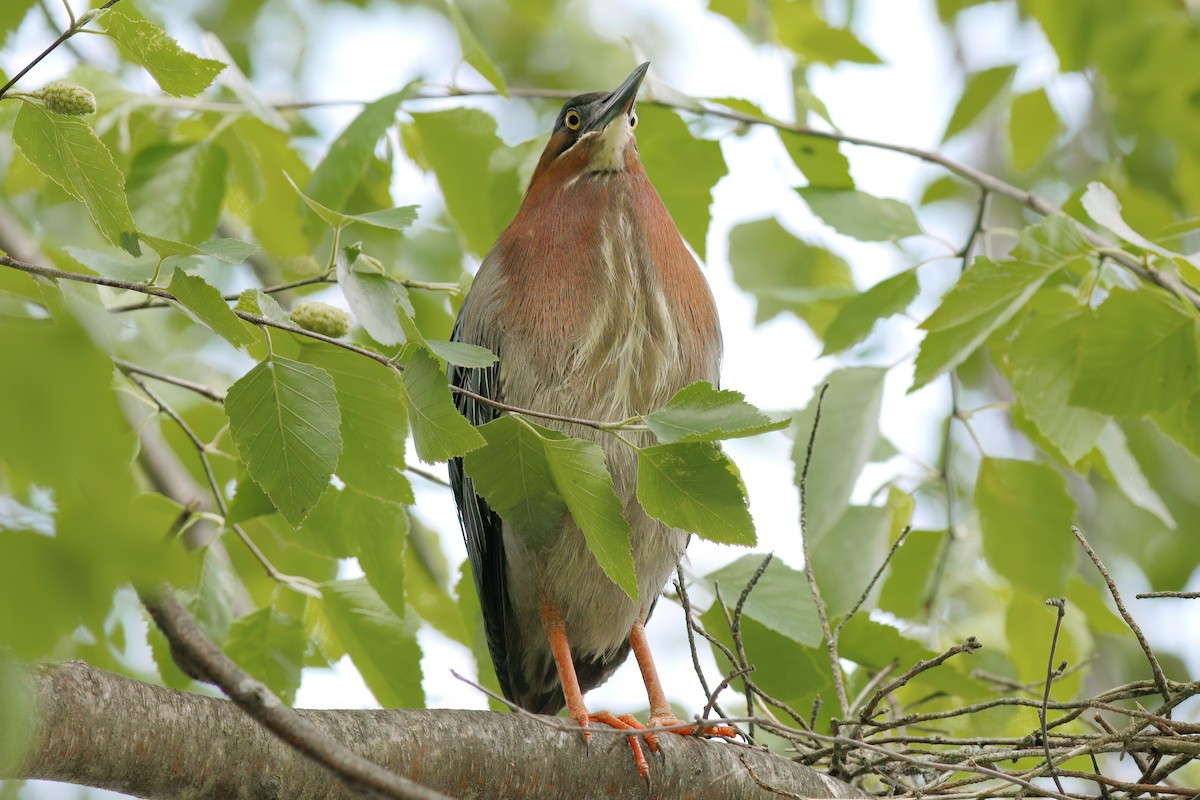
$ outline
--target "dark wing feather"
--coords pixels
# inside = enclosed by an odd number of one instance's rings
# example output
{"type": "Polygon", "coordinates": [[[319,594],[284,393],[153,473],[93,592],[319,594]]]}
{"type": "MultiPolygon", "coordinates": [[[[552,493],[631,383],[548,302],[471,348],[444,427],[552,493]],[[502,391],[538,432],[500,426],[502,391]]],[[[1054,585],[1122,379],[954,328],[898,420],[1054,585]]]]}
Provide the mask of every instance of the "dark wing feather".
{"type": "MultiPolygon", "coordinates": [[[[506,585],[506,569],[500,518],[475,491],[473,480],[464,473],[462,459],[454,458],[449,461],[449,478],[458,509],[460,522],[480,604],[489,651],[501,689],[506,697],[512,697],[508,666],[507,625],[511,612],[506,585]]],[[[488,368],[468,368],[450,365],[449,379],[452,386],[466,389],[480,396],[498,399],[499,362],[488,368]]],[[[459,411],[474,425],[483,425],[500,415],[495,408],[462,394],[454,393],[454,401],[459,411]]],[[[462,315],[461,311],[451,335],[451,341],[464,341],[462,333],[462,315]]]]}

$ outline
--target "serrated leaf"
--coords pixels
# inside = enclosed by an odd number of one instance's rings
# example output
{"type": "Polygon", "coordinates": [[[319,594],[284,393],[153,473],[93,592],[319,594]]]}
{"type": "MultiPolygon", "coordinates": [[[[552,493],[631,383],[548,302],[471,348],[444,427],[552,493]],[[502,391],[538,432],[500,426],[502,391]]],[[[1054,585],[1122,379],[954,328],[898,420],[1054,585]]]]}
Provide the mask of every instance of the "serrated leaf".
{"type": "Polygon", "coordinates": [[[466,472],[473,479],[476,492],[487,500],[489,506],[500,515],[531,550],[537,551],[545,547],[561,529],[568,508],[553,479],[542,439],[531,425],[510,416],[505,416],[479,427],[478,432],[487,440],[487,446],[467,454],[463,461],[466,472]]]}
{"type": "Polygon", "coordinates": [[[411,426],[418,457],[427,463],[434,463],[465,454],[484,445],[485,440],[458,411],[450,397],[448,379],[434,358],[421,347],[411,357],[404,371],[403,382],[408,394],[411,426]]]}
{"type": "Polygon", "coordinates": [[[508,98],[508,92],[504,79],[499,70],[483,49],[454,0],[446,0],[448,16],[454,26],[459,39],[463,59],[469,64],[503,96],[508,98]]]}
{"type": "Polygon", "coordinates": [[[803,61],[830,64],[846,61],[865,64],[881,64],[880,58],[848,29],[832,27],[818,15],[814,7],[808,3],[770,3],[770,13],[780,42],[797,54],[803,61]]]}
{"type": "Polygon", "coordinates": [[[1103,460],[1103,472],[1109,480],[1117,486],[1130,502],[1154,515],[1168,528],[1176,529],[1176,522],[1162,499],[1149,482],[1130,449],[1124,432],[1116,422],[1110,420],[1096,441],[1096,447],[1103,460]]]}
{"type": "Polygon", "coordinates": [[[1013,261],[997,262],[987,258],[977,258],[963,274],[959,281],[943,298],[939,307],[919,326],[928,332],[921,344],[916,361],[911,392],[960,364],[984,342],[992,332],[1010,320],[1036,292],[1046,279],[1086,251],[1086,245],[1070,219],[1051,218],[1038,225],[1025,229],[1012,253],[1013,261]]]}
{"type": "Polygon", "coordinates": [[[451,364],[457,366],[471,368],[487,368],[497,362],[497,356],[485,347],[464,342],[426,339],[424,343],[435,355],[451,364]]]}
{"type": "Polygon", "coordinates": [[[251,476],[264,490],[287,521],[297,528],[326,490],[342,449],[341,422],[333,380],[328,373],[319,368],[273,355],[252,369],[229,389],[224,409],[230,421],[230,434],[251,476]]]}
{"type": "Polygon", "coordinates": [[[796,190],[806,202],[815,215],[839,233],[863,241],[887,241],[923,234],[922,230],[911,207],[898,200],[878,197],[853,189],[830,189],[822,187],[803,187],[796,190]]]}
{"type": "Polygon", "coordinates": [[[412,487],[404,473],[408,424],[408,412],[403,382],[395,370],[341,348],[315,343],[302,346],[303,360],[322,368],[332,377],[341,414],[342,453],[336,468],[337,476],[351,488],[382,500],[406,504],[413,503],[412,487]]]}
{"type": "Polygon", "coordinates": [[[258,248],[253,245],[238,239],[226,238],[215,239],[195,245],[149,235],[144,233],[139,233],[139,238],[162,258],[177,257],[203,257],[208,256],[230,265],[240,264],[258,248]]]}
{"type": "MultiPolygon", "coordinates": [[[[822,640],[822,632],[805,574],[788,566],[776,557],[770,563],[753,588],[744,606],[744,613],[770,629],[802,645],[816,647],[822,640]]],[[[700,579],[712,589],[719,586],[726,603],[732,603],[738,597],[762,563],[764,556],[760,554],[747,554],[700,579]]]]}
{"type": "Polygon", "coordinates": [[[909,269],[882,281],[849,300],[839,311],[825,332],[823,356],[842,351],[865,339],[880,320],[902,312],[914,301],[920,289],[915,269],[909,269]]]}
{"type": "Polygon", "coordinates": [[[571,438],[557,432],[541,429],[546,440],[544,445],[552,477],[576,524],[582,531],[589,548],[607,577],[620,587],[633,602],[638,602],[638,587],[632,554],[630,526],[623,513],[622,503],[615,492],[612,478],[607,468],[603,450],[593,442],[571,438]]]}
{"type": "Polygon", "coordinates": [[[768,415],[747,402],[742,393],[730,390],[717,390],[707,381],[699,381],[685,387],[675,394],[664,407],[642,418],[662,443],[681,441],[712,441],[750,436],[787,427],[791,415],[768,415]]]}
{"type": "Polygon", "coordinates": [[[808,244],[796,238],[774,219],[764,219],[738,225],[729,235],[729,257],[735,281],[743,289],[753,294],[757,302],[756,323],[762,323],[785,311],[793,312],[820,337],[841,306],[854,294],[854,284],[849,267],[844,260],[826,249],[808,244]]]}
{"type": "Polygon", "coordinates": [[[1102,183],[1094,181],[1089,184],[1080,201],[1084,209],[1093,221],[1118,235],[1121,239],[1142,249],[1171,259],[1175,254],[1154,243],[1134,230],[1125,220],[1122,215],[1122,204],[1112,189],[1102,183]]]}
{"type": "Polygon", "coordinates": [[[226,525],[231,525],[268,514],[276,513],[277,509],[256,481],[248,475],[243,475],[237,484],[234,496],[227,506],[226,525]]]}
{"type": "Polygon", "coordinates": [[[1009,84],[1016,69],[1016,66],[1006,65],[986,69],[968,76],[966,84],[947,126],[942,138],[943,143],[965,130],[976,120],[1009,84]]]}
{"type": "Polygon", "coordinates": [[[484,255],[514,216],[520,204],[521,190],[514,169],[497,169],[492,163],[508,151],[496,132],[496,119],[480,109],[459,108],[436,112],[412,114],[413,124],[423,158],[436,175],[444,196],[447,209],[461,231],[470,250],[479,255],[484,255]]]}
{"type": "Polygon", "coordinates": [[[1131,290],[1114,289],[1097,311],[1094,322],[1086,327],[1077,372],[1068,398],[1071,404],[1118,416],[1164,411],[1195,394],[1198,379],[1197,320],[1175,300],[1148,289],[1131,290]]]}
{"type": "Polygon", "coordinates": [[[283,176],[305,204],[324,221],[333,228],[340,229],[354,222],[361,222],[375,227],[398,231],[403,231],[415,221],[417,216],[417,206],[403,206],[360,214],[346,214],[332,210],[304,193],[287,173],[283,176]]]}
{"type": "MultiPolygon", "coordinates": [[[[829,386],[822,407],[806,483],[806,535],[816,540],[837,522],[848,506],[851,493],[863,468],[869,461],[879,439],[879,418],[882,408],[883,383],[887,370],[876,368],[848,368],[832,373],[826,380],[829,386]]],[[[795,415],[792,458],[795,471],[795,485],[799,486],[812,432],[818,399],[815,395],[806,408],[795,415]]]]}
{"type": "Polygon", "coordinates": [[[107,34],[118,44],[127,58],[145,68],[166,93],[177,96],[194,96],[205,90],[225,67],[221,62],[200,57],[181,48],[176,40],[167,35],[162,29],[145,19],[136,19],[124,14],[119,7],[111,8],[105,18],[107,34]]]}
{"type": "Polygon", "coordinates": [[[302,620],[268,607],[253,612],[234,621],[224,648],[226,654],[248,673],[264,683],[288,705],[293,704],[300,682],[304,654],[308,641],[307,630],[302,620]]]}
{"type": "Polygon", "coordinates": [[[386,708],[422,708],[426,704],[422,687],[421,649],[416,636],[418,622],[396,618],[365,579],[327,582],[321,586],[323,614],[379,703],[386,708]]]}
{"type": "Polygon", "coordinates": [[[77,117],[54,114],[37,102],[23,101],[13,128],[13,139],[29,162],[73,197],[82,201],[100,232],[112,243],[135,256],[142,255],[125,191],[125,180],[108,150],[85,121],[77,117]]]}
{"type": "Polygon", "coordinates": [[[706,240],[711,218],[710,209],[713,188],[728,171],[718,142],[700,139],[691,133],[681,118],[671,110],[642,105],[638,111],[640,121],[636,132],[639,154],[650,177],[683,237],[699,255],[702,261],[706,258],[706,240]]]}
{"type": "Polygon", "coordinates": [[[293,324],[289,316],[272,296],[259,289],[246,289],[239,297],[234,310],[263,317],[277,323],[291,325],[293,324]]]}
{"type": "Polygon", "coordinates": [[[749,511],[745,488],[738,470],[717,445],[709,442],[677,442],[640,449],[638,453],[638,498],[647,513],[672,527],[693,533],[714,542],[751,546],[756,543],[756,535],[749,511]]]}
{"type": "Polygon", "coordinates": [[[387,95],[367,104],[331,144],[305,187],[305,194],[326,208],[341,209],[365,171],[378,142],[395,122],[396,115],[403,100],[410,95],[415,85],[410,83],[399,91],[387,95]]]}
{"type": "Polygon", "coordinates": [[[1037,162],[1059,133],[1061,124],[1057,114],[1051,104],[1044,88],[1040,88],[1018,96],[1012,102],[1009,125],[1009,139],[1015,167],[1020,171],[1028,170],[1037,162]]]}
{"type": "Polygon", "coordinates": [[[194,242],[206,239],[214,233],[225,197],[225,185],[228,162],[224,149],[207,141],[186,143],[169,143],[153,145],[138,152],[130,168],[127,190],[131,209],[139,229],[167,238],[184,242],[194,242]]]}
{"type": "Polygon", "coordinates": [[[991,566],[1014,585],[1024,587],[1041,596],[1057,596],[1063,593],[1074,562],[1075,543],[1070,531],[1075,511],[1075,505],[1060,474],[1047,465],[1033,462],[989,457],[983,460],[976,485],[975,502],[979,512],[984,554],[991,566]]]}
{"type": "Polygon", "coordinates": [[[1091,315],[1066,292],[1048,290],[1037,293],[1029,305],[1029,309],[1008,349],[1005,361],[1018,409],[1062,456],[1069,464],[1074,464],[1090,452],[1107,421],[1105,415],[1068,405],[1068,399],[1078,363],[1082,335],[1091,315]]]}
{"type": "Polygon", "coordinates": [[[222,298],[218,290],[199,277],[187,274],[181,269],[176,269],[173,273],[168,289],[178,302],[201,322],[236,347],[246,347],[255,342],[255,337],[242,320],[237,317],[222,298]]]}
{"type": "Polygon", "coordinates": [[[374,498],[347,487],[342,508],[350,510],[350,523],[357,528],[357,555],[359,563],[371,585],[397,618],[404,619],[407,615],[405,564],[409,530],[407,509],[403,505],[374,498]]]}
{"type": "Polygon", "coordinates": [[[892,516],[888,508],[868,506],[848,506],[831,526],[809,536],[814,573],[829,615],[835,617],[845,614],[860,597],[886,556],[892,516]]]}
{"type": "Polygon", "coordinates": [[[840,151],[838,142],[828,139],[781,132],[781,139],[786,149],[796,165],[807,180],[810,187],[820,187],[830,189],[854,189],[854,183],[850,174],[848,160],[840,151]]]}
{"type": "Polygon", "coordinates": [[[337,279],[348,304],[359,322],[374,339],[385,346],[394,346],[407,340],[397,308],[398,304],[409,304],[406,288],[393,278],[382,274],[354,270],[344,252],[339,252],[335,258],[337,279]]]}

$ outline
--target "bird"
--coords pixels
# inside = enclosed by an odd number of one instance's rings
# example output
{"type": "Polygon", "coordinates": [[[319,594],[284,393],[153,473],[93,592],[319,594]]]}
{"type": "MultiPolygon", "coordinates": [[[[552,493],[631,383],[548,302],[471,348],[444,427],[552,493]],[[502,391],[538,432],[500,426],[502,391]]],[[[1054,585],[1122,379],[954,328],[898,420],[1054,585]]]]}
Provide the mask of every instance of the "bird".
{"type": "MultiPolygon", "coordinates": [[[[491,367],[448,367],[458,410],[477,426],[496,419],[501,412],[480,397],[533,411],[585,420],[620,420],[653,412],[692,381],[718,383],[722,352],[722,336],[712,291],[640,161],[635,134],[638,123],[635,99],[650,64],[646,61],[612,91],[581,94],[564,102],[516,215],[485,256],[461,306],[451,339],[489,348],[498,358],[491,367]]],[[[633,716],[587,711],[582,694],[604,682],[633,651],[648,692],[651,727],[679,724],[667,701],[643,629],[664,586],[682,558],[690,534],[649,517],[636,500],[637,454],[612,436],[578,423],[539,419],[539,423],[601,446],[629,527],[639,598],[635,604],[600,568],[578,527],[566,513],[547,543],[535,550],[477,494],[460,458],[449,462],[450,478],[481,609],[487,644],[499,684],[507,700],[532,713],[557,714],[565,707],[588,741],[588,722],[602,722],[629,732],[644,728],[633,716]]],[[[648,765],[634,733],[629,738],[640,775],[649,781],[648,765]]],[[[652,432],[623,433],[640,447],[657,443],[652,432]]],[[[733,736],[730,726],[709,726],[702,734],[733,736]]],[[[652,752],[659,749],[656,738],[644,736],[652,752]]]]}

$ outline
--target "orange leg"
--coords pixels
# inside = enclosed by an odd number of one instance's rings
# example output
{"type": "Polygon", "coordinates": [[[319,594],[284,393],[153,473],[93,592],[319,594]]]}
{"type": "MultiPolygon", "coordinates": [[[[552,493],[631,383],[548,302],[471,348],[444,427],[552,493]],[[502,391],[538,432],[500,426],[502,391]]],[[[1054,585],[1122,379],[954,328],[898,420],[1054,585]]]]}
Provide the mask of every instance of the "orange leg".
{"type": "MultiPolygon", "coordinates": [[[[629,639],[631,647],[639,666],[647,691],[651,713],[649,721],[651,727],[661,727],[678,725],[683,722],[674,715],[664,693],[646,638],[643,622],[639,620],[633,626],[629,639]]],[[[701,734],[731,738],[737,735],[735,729],[727,725],[705,726],[701,734]]],[[[659,748],[656,735],[649,733],[644,735],[652,751],[657,752],[659,748]]],[[[694,735],[696,725],[683,728],[677,728],[671,732],[683,735],[694,735]]]]}
{"type": "MultiPolygon", "coordinates": [[[[589,722],[600,722],[620,730],[640,730],[643,726],[630,715],[617,716],[607,711],[591,714],[586,709],[572,658],[563,620],[561,614],[546,602],[539,607],[548,640],[552,651],[570,718],[583,729],[583,738],[586,746],[590,741],[589,722]]],[[[637,736],[633,735],[628,737],[639,776],[649,784],[650,778],[649,767],[637,736]]]]}

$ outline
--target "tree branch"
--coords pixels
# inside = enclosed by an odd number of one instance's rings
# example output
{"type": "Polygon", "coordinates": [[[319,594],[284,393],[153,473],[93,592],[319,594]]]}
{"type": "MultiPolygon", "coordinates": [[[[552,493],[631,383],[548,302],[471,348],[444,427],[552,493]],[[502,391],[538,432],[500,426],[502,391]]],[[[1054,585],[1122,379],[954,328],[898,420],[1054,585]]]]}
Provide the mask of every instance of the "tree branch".
{"type": "MultiPolygon", "coordinates": [[[[157,687],[100,670],[78,661],[34,667],[30,676],[30,695],[38,712],[30,733],[31,749],[23,767],[10,777],[39,778],[98,786],[150,798],[190,797],[195,798],[355,798],[331,773],[267,732],[226,700],[157,687]]],[[[580,738],[519,715],[480,711],[399,709],[362,711],[295,711],[306,724],[380,765],[453,796],[528,796],[646,798],[646,786],[632,769],[624,736],[593,736],[589,751],[580,738]]],[[[654,797],[777,800],[779,789],[801,797],[864,797],[858,790],[765,751],[726,743],[673,736],[659,738],[664,756],[654,761],[654,797]]]]}

